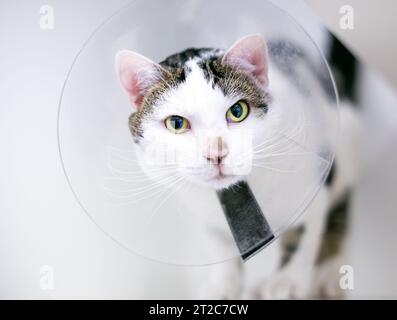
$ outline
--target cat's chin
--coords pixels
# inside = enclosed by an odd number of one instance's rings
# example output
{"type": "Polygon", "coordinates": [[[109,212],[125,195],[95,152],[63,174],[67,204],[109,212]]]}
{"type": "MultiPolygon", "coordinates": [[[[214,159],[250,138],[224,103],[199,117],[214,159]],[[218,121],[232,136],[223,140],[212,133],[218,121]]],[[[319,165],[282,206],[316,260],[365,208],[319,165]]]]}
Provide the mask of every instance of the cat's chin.
{"type": "Polygon", "coordinates": [[[214,178],[209,179],[196,182],[197,183],[203,186],[205,186],[213,189],[218,190],[226,189],[230,187],[244,179],[244,177],[243,176],[231,175],[226,175],[222,176],[218,176],[214,178]]]}

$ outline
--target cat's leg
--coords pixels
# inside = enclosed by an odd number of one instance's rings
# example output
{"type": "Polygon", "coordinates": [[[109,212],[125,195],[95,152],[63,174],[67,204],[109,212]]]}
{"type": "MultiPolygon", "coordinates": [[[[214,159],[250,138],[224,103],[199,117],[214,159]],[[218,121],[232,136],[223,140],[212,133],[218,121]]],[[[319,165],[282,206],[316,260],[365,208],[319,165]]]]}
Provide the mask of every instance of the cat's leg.
{"type": "Polygon", "coordinates": [[[345,193],[333,207],[330,212],[327,219],[327,226],[323,238],[321,247],[319,254],[313,287],[314,298],[330,299],[343,298],[345,293],[344,289],[341,287],[340,282],[342,275],[340,272],[342,266],[349,265],[349,257],[347,253],[348,234],[351,193],[347,190],[345,193]]]}
{"type": "MultiPolygon", "coordinates": [[[[198,299],[223,300],[231,300],[241,298],[243,283],[243,265],[242,260],[238,257],[224,262],[216,263],[205,268],[205,271],[202,278],[203,279],[198,288],[198,299]]],[[[235,249],[233,239],[226,235],[222,229],[208,227],[210,235],[207,239],[208,243],[207,248],[212,251],[210,252],[215,258],[223,256],[224,252],[233,252],[235,249]]]]}
{"type": "Polygon", "coordinates": [[[310,295],[315,266],[320,246],[329,207],[329,193],[327,188],[322,188],[317,196],[307,210],[304,217],[305,218],[301,226],[301,232],[299,241],[296,250],[287,263],[283,266],[273,275],[258,287],[256,294],[258,298],[265,299],[288,299],[293,298],[297,299],[308,298],[310,295]]]}
{"type": "Polygon", "coordinates": [[[346,291],[342,288],[340,283],[342,275],[340,272],[342,266],[348,265],[347,260],[348,258],[346,253],[344,250],[335,256],[329,258],[316,268],[315,275],[312,292],[313,292],[313,298],[322,299],[341,299],[345,298],[346,291]]]}
{"type": "Polygon", "coordinates": [[[199,299],[224,300],[232,300],[241,298],[242,288],[242,284],[243,266],[240,258],[235,258],[233,260],[213,265],[209,267],[209,275],[201,285],[199,288],[199,299]]]}

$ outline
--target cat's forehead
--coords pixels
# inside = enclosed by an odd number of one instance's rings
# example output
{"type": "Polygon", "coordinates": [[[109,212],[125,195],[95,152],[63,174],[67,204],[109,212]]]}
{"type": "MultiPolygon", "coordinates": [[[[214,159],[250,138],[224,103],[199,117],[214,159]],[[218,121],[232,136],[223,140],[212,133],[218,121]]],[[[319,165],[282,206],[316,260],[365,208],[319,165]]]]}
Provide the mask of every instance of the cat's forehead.
{"type": "Polygon", "coordinates": [[[222,113],[226,107],[230,106],[238,97],[237,95],[233,96],[226,96],[219,86],[214,85],[213,81],[206,76],[205,68],[203,70],[203,60],[199,59],[191,59],[186,62],[184,66],[186,76],[184,81],[177,86],[169,90],[166,94],[161,104],[157,108],[159,113],[179,112],[179,114],[185,116],[197,114],[197,113],[204,114],[208,117],[212,114],[222,113]]]}

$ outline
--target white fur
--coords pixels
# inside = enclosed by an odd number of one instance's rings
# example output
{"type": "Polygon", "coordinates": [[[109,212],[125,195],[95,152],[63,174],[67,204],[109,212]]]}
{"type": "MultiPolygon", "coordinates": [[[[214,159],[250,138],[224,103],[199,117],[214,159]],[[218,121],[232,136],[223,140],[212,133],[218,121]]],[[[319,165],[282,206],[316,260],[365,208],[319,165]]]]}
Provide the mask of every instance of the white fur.
{"type": "MultiPolygon", "coordinates": [[[[159,151],[162,144],[172,144],[177,155],[183,155],[182,160],[177,158],[177,166],[175,170],[184,178],[195,183],[216,188],[226,187],[244,177],[243,174],[221,182],[208,180],[214,173],[214,168],[204,161],[193,161],[206,149],[205,142],[207,138],[221,136],[230,150],[230,159],[239,155],[241,150],[232,147],[237,144],[236,139],[251,139],[253,147],[280,130],[281,126],[280,119],[286,114],[279,111],[287,108],[288,99],[303,99],[291,86],[287,97],[280,86],[281,77],[276,72],[272,72],[270,79],[273,80],[272,93],[275,97],[275,104],[265,119],[255,117],[253,113],[244,122],[230,126],[225,122],[225,113],[230,106],[242,97],[225,97],[219,89],[210,86],[193,60],[188,64],[192,71],[185,83],[175,90],[171,90],[157,106],[151,120],[145,123],[144,128],[146,143],[153,143],[159,151]],[[175,135],[164,128],[163,119],[174,114],[185,116],[191,123],[192,129],[188,134],[175,135]]],[[[305,231],[297,252],[288,266],[263,283],[257,290],[261,298],[309,298],[313,287],[314,264],[316,259],[328,208],[347,188],[353,184],[356,173],[359,135],[358,122],[354,113],[348,106],[343,105],[340,112],[341,123],[339,151],[336,158],[338,166],[334,187],[330,190],[322,189],[309,208],[304,217],[305,231]]],[[[220,266],[214,267],[214,273],[201,290],[201,296],[224,298],[237,298],[241,292],[241,280],[236,280],[241,271],[238,260],[233,264],[226,264],[227,268],[220,266]]],[[[250,175],[252,181],[257,178],[258,184],[263,185],[265,179],[260,175],[250,175]]],[[[245,161],[253,161],[248,156],[245,161]]],[[[228,168],[229,172],[233,172],[233,168],[228,168]]],[[[289,121],[284,116],[283,121],[289,121]]]]}
{"type": "MultiPolygon", "coordinates": [[[[270,68],[268,78],[268,89],[275,99],[266,115],[258,116],[262,111],[251,109],[248,118],[240,123],[229,124],[225,117],[227,110],[236,102],[244,97],[237,94],[225,97],[220,89],[207,82],[195,59],[186,64],[191,70],[184,82],[179,87],[170,89],[153,108],[153,113],[143,122],[144,139],[137,145],[137,153],[142,167],[148,176],[157,183],[173,187],[181,181],[187,181],[196,185],[218,189],[228,187],[242,179],[248,179],[256,194],[259,201],[267,199],[259,205],[270,206],[269,212],[279,213],[290,210],[287,203],[297,201],[302,197],[298,191],[303,188],[299,186],[293,189],[297,192],[282,195],[288,200],[272,203],[272,191],[275,199],[283,191],[277,171],[303,172],[304,185],[317,181],[319,172],[314,157],[300,158],[296,162],[292,156],[298,151],[288,138],[292,137],[296,145],[309,145],[315,148],[327,142],[327,128],[323,127],[313,131],[307,124],[315,123],[310,114],[300,114],[307,102],[301,93],[275,69],[270,68]],[[224,163],[224,172],[230,175],[220,180],[214,178],[219,170],[205,159],[205,152],[214,141],[220,137],[229,151],[224,163]],[[164,120],[170,115],[179,115],[189,120],[191,129],[182,134],[173,134],[164,125],[164,120]],[[286,161],[279,161],[274,169],[266,160],[278,154],[285,154],[286,161]],[[284,168],[276,167],[283,162],[284,168]]],[[[334,184],[331,189],[322,189],[309,207],[305,216],[300,222],[305,225],[305,230],[298,250],[287,267],[280,271],[257,288],[257,292],[261,298],[308,298],[312,289],[315,263],[329,207],[353,184],[357,175],[360,130],[356,115],[347,105],[342,105],[340,116],[341,120],[340,140],[336,160],[338,165],[334,184]]],[[[219,265],[214,269],[214,273],[201,290],[201,297],[224,298],[238,298],[241,293],[241,275],[240,260],[233,262],[219,265]]],[[[316,82],[312,79],[306,79],[320,112],[321,108],[330,109],[316,82]]],[[[269,218],[271,225],[278,227],[286,223],[286,217],[277,214],[269,218]]],[[[203,211],[202,215],[203,225],[214,220],[203,211]]],[[[192,198],[182,193],[178,200],[183,204],[192,198]]],[[[210,242],[208,251],[214,246],[210,242]]],[[[229,242],[224,249],[230,246],[229,242]]]]}
{"type": "MultiPolygon", "coordinates": [[[[140,146],[142,151],[147,152],[147,148],[157,151],[155,156],[165,160],[165,165],[175,165],[178,174],[190,181],[217,189],[227,187],[248,175],[251,167],[251,155],[253,144],[263,135],[264,119],[257,116],[263,111],[251,109],[250,114],[247,119],[240,123],[227,123],[226,118],[227,110],[235,103],[244,97],[237,94],[233,96],[225,96],[219,88],[215,88],[205,79],[202,71],[197,65],[197,61],[193,60],[187,63],[191,71],[184,82],[176,89],[169,90],[164,96],[159,103],[154,106],[150,119],[144,122],[143,129],[145,136],[140,146]],[[217,175],[218,169],[206,160],[204,156],[210,144],[220,136],[228,149],[228,154],[224,161],[224,172],[227,176],[223,180],[212,179],[217,175]],[[166,129],[163,120],[172,115],[182,116],[189,120],[192,129],[182,134],[175,134],[166,129]],[[170,158],[169,154],[175,156],[170,158]]],[[[268,121],[268,128],[272,127],[270,116],[268,121]]],[[[153,161],[153,153],[149,153],[153,161]]],[[[146,164],[148,159],[144,159],[146,164]]]]}
{"type": "MultiPolygon", "coordinates": [[[[305,215],[296,223],[305,225],[305,231],[302,236],[298,249],[286,267],[277,271],[269,278],[260,283],[248,296],[264,299],[299,299],[325,297],[332,298],[342,297],[343,293],[339,286],[340,275],[339,268],[349,262],[346,252],[346,244],[342,244],[342,250],[338,255],[319,266],[314,266],[317,256],[329,207],[338,200],[343,193],[354,185],[358,175],[360,164],[359,160],[361,141],[361,127],[359,117],[349,104],[342,103],[340,113],[340,138],[336,157],[337,169],[332,188],[323,187],[307,209],[305,215]]],[[[218,279],[228,279],[228,274],[236,277],[235,273],[238,268],[239,262],[236,258],[235,265],[224,264],[224,269],[218,266],[214,273],[223,275],[218,279]]],[[[240,282],[236,281],[234,290],[229,288],[230,284],[225,282],[223,287],[224,291],[218,295],[218,298],[227,297],[234,299],[241,297],[241,292],[231,297],[226,293],[235,292],[240,286],[240,282]]],[[[220,291],[218,282],[216,291],[208,292],[210,296],[214,292],[220,291]]]]}
{"type": "MultiPolygon", "coordinates": [[[[288,110],[287,102],[291,99],[302,99],[297,91],[289,86],[289,96],[285,95],[280,84],[282,80],[278,72],[272,72],[270,77],[271,83],[270,89],[275,98],[275,102],[265,119],[255,117],[254,112],[242,123],[228,125],[224,118],[228,108],[242,97],[225,97],[219,89],[212,89],[194,60],[188,64],[192,71],[187,78],[185,83],[175,90],[171,90],[156,107],[151,120],[144,123],[145,140],[144,144],[150,144],[158,151],[172,146],[176,156],[173,170],[169,171],[169,176],[176,175],[194,183],[215,188],[226,187],[250,174],[252,170],[251,163],[245,164],[250,170],[243,175],[239,175],[223,181],[209,180],[216,170],[201,157],[206,147],[206,141],[211,138],[221,136],[229,148],[229,159],[238,158],[241,153],[241,149],[236,148],[238,139],[250,139],[253,148],[264,140],[273,136],[282,129],[281,119],[288,123],[288,118],[280,110],[288,110]],[[186,117],[191,123],[192,128],[187,134],[175,135],[164,128],[163,119],[174,114],[186,117]]],[[[328,208],[353,183],[357,172],[357,157],[359,146],[359,126],[356,116],[349,106],[342,105],[340,114],[341,118],[340,143],[336,159],[338,166],[334,187],[330,190],[322,189],[305,214],[304,219],[305,230],[298,250],[287,267],[277,273],[258,287],[257,292],[261,298],[309,298],[313,291],[315,270],[314,265],[316,259],[328,208]]],[[[239,298],[241,293],[241,270],[240,263],[237,259],[235,262],[214,267],[214,272],[200,290],[200,297],[227,298],[239,298]]],[[[255,174],[250,176],[252,184],[263,185],[265,179],[263,175],[255,174]]],[[[226,162],[226,172],[233,172],[233,167],[227,167],[234,161],[226,162]]],[[[252,157],[245,157],[245,161],[252,162],[252,157]]],[[[151,175],[150,169],[147,175],[151,175]]],[[[166,184],[170,180],[164,180],[166,184]]]]}

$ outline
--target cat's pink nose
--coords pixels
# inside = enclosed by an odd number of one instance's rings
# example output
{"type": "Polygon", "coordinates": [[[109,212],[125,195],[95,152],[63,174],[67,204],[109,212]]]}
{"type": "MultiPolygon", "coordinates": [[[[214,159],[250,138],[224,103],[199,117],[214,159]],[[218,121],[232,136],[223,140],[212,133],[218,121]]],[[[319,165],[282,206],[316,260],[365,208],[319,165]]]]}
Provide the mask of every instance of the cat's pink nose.
{"type": "Polygon", "coordinates": [[[226,144],[222,138],[220,137],[216,137],[215,139],[211,139],[208,144],[204,155],[205,159],[210,162],[214,164],[221,164],[223,160],[229,153],[229,151],[226,144]]]}

